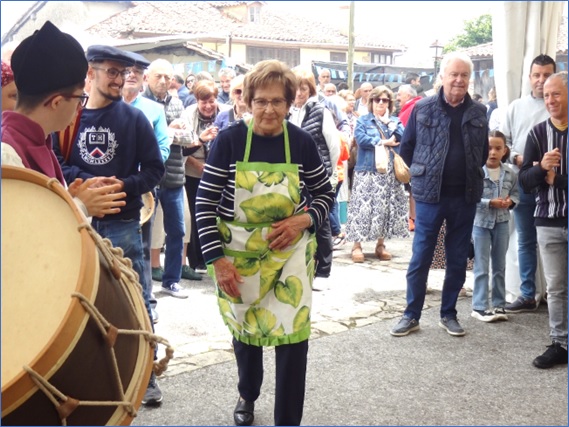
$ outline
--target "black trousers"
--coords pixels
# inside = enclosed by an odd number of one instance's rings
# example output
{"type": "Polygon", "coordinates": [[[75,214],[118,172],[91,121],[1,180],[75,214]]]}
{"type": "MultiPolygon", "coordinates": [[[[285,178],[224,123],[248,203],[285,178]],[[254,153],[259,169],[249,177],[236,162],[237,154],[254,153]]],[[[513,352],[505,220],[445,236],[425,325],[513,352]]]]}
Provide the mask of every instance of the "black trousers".
{"type": "Polygon", "coordinates": [[[194,269],[199,266],[205,266],[201,248],[196,220],[195,211],[196,196],[200,181],[200,178],[191,177],[186,175],[185,189],[187,195],[191,218],[191,228],[190,239],[187,250],[187,256],[190,267],[194,269]]]}
{"type": "MultiPolygon", "coordinates": [[[[150,296],[150,305],[152,309],[156,309],[157,301],[153,293],[153,282],[151,272],[151,256],[150,251],[152,231],[154,225],[156,214],[156,210],[155,208],[152,214],[148,221],[143,224],[141,228],[142,232],[142,240],[145,268],[146,284],[147,282],[148,287],[147,291],[150,296]]],[[[156,189],[152,189],[151,191],[155,201],[155,205],[157,208],[158,201],[156,194],[156,189]]]]}
{"type": "Polygon", "coordinates": [[[317,243],[316,262],[317,260],[315,277],[329,277],[331,272],[333,253],[333,241],[329,217],[326,217],[317,231],[316,236],[317,243]]]}
{"type": "MultiPolygon", "coordinates": [[[[300,425],[303,413],[305,390],[308,344],[308,340],[299,343],[275,346],[276,364],[276,381],[274,419],[276,426],[283,425],[293,426],[300,425]]],[[[256,401],[260,394],[263,378],[263,347],[249,345],[233,339],[234,350],[237,362],[239,382],[238,389],[241,397],[248,401],[256,401]]]]}

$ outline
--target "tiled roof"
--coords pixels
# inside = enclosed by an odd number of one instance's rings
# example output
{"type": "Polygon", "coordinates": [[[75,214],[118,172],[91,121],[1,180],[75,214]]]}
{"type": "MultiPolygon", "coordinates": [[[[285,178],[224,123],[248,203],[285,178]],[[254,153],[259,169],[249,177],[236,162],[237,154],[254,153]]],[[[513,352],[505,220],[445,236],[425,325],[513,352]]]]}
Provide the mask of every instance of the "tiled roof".
{"type": "MultiPolygon", "coordinates": [[[[482,59],[494,56],[493,55],[493,43],[491,42],[467,48],[461,50],[471,57],[473,59],[482,59]]],[[[557,43],[557,54],[567,54],[568,50],[568,22],[567,17],[563,17],[562,21],[559,28],[557,43]]]]}
{"type": "MultiPolygon", "coordinates": [[[[320,45],[325,44],[348,45],[348,37],[340,33],[339,29],[332,24],[277,10],[268,5],[263,6],[261,23],[245,23],[240,21],[228,10],[224,10],[223,4],[227,7],[250,2],[170,2],[133,2],[134,6],[88,29],[90,33],[103,37],[120,38],[131,38],[163,34],[208,34],[218,38],[224,38],[230,34],[235,38],[320,45]]],[[[400,50],[405,48],[401,45],[381,42],[377,36],[358,34],[355,41],[356,47],[384,48],[390,50],[400,50]]]]}

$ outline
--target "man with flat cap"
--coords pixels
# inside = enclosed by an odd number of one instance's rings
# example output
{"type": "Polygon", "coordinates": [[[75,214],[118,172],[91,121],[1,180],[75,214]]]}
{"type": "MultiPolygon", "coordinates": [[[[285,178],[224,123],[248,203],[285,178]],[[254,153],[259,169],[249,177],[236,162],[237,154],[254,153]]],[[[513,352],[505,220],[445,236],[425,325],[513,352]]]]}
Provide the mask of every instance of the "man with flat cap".
{"type": "MultiPolygon", "coordinates": [[[[88,98],[83,91],[88,65],[80,44],[70,35],[62,32],[48,20],[42,28],[21,42],[13,52],[11,64],[18,93],[15,111],[3,111],[2,116],[2,165],[8,165],[28,168],[44,174],[51,178],[57,178],[62,185],[66,185],[61,168],[52,149],[51,133],[65,128],[74,118],[76,114],[85,104],[88,98]],[[37,72],[42,69],[42,77],[38,79],[37,72]]],[[[124,200],[125,195],[116,182],[106,186],[104,179],[86,177],[70,181],[69,191],[77,204],[86,216],[102,216],[108,214],[118,214],[125,204],[124,200]]]]}
{"type": "MultiPolygon", "coordinates": [[[[68,159],[60,158],[65,179],[69,182],[77,178],[87,178],[95,176],[102,176],[120,185],[121,190],[126,193],[126,206],[117,214],[93,219],[92,226],[100,235],[109,239],[115,247],[122,248],[125,256],[131,259],[134,270],[138,273],[143,292],[146,307],[151,320],[148,288],[141,235],[140,210],[143,205],[141,195],[153,189],[160,180],[164,172],[164,167],[157,140],[151,125],[144,113],[122,101],[122,87],[134,63],[128,54],[114,47],[101,45],[89,46],[86,54],[89,65],[87,73],[90,89],[89,100],[81,116],[76,132],[76,138],[71,147],[68,159]]],[[[158,404],[162,401],[162,395],[158,387],[153,372],[147,391],[150,400],[143,400],[143,403],[158,404]]]]}

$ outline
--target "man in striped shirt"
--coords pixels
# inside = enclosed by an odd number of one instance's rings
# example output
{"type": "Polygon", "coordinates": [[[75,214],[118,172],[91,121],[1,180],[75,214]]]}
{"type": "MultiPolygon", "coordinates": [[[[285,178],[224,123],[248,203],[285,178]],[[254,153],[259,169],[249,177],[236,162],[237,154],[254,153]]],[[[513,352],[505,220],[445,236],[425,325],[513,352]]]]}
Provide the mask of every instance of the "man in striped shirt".
{"type": "Polygon", "coordinates": [[[544,85],[544,99],[546,108],[551,118],[534,126],[529,133],[523,156],[523,162],[519,175],[519,181],[524,191],[535,194],[536,208],[534,213],[537,238],[547,286],[550,333],[552,343],[542,355],[533,360],[533,365],[544,370],[559,364],[567,364],[568,358],[567,348],[568,338],[567,300],[568,266],[567,262],[568,252],[567,217],[568,212],[567,169],[568,88],[567,83],[567,73],[559,73],[549,76],[544,85]]]}

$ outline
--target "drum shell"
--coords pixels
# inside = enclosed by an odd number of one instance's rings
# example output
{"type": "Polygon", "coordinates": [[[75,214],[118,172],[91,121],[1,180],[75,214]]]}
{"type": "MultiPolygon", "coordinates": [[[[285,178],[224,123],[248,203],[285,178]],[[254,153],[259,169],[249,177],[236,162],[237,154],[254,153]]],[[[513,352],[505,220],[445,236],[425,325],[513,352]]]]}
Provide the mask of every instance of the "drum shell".
{"type": "MultiPolygon", "coordinates": [[[[126,396],[122,399],[115,380],[115,374],[111,351],[102,333],[96,323],[87,313],[76,297],[69,295],[69,307],[57,330],[39,354],[28,365],[41,376],[65,395],[80,401],[130,401],[135,411],[139,407],[150,377],[154,351],[142,335],[118,335],[114,347],[119,376],[126,396]]],[[[121,282],[114,277],[106,259],[88,232],[88,226],[80,231],[82,248],[80,272],[75,290],[92,303],[105,319],[118,329],[152,331],[138,284],[121,282]]],[[[54,405],[36,385],[24,370],[2,387],[2,425],[62,425],[54,405]]],[[[67,418],[67,425],[129,425],[133,418],[123,406],[83,406],[79,405],[67,418]]],[[[18,179],[46,187],[47,177],[28,170],[11,171],[2,167],[2,179],[18,179]]],[[[63,187],[57,186],[49,190],[65,200],[80,222],[84,219],[63,187]]],[[[3,322],[2,329],[10,327],[3,322]]],[[[79,224],[69,224],[76,228],[79,224]]],[[[3,282],[3,287],[11,284],[3,282]]],[[[49,292],[48,286],[44,291],[49,292]]]]}

